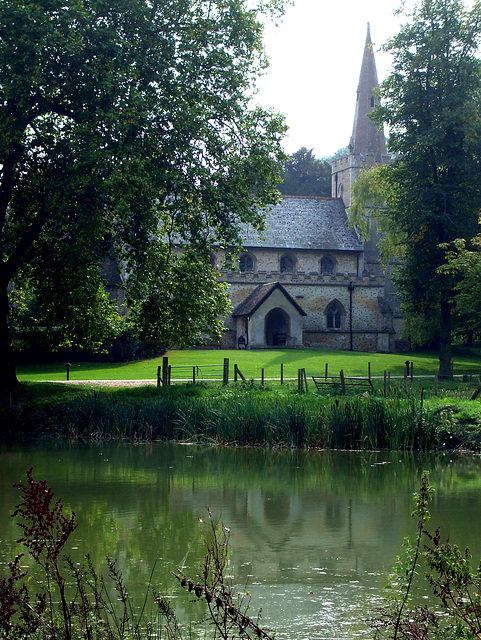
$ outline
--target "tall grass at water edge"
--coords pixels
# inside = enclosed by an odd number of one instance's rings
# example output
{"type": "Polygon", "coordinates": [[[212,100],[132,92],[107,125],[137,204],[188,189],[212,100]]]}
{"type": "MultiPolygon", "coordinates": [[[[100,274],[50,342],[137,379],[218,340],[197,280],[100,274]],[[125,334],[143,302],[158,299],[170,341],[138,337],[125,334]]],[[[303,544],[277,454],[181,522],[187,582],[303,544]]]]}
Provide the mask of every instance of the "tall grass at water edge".
{"type": "Polygon", "coordinates": [[[400,397],[382,398],[367,395],[335,398],[310,394],[300,395],[295,393],[280,395],[254,390],[229,389],[217,395],[166,393],[144,398],[132,397],[117,398],[115,394],[95,393],[72,399],[57,422],[58,432],[76,436],[104,438],[123,438],[143,440],[162,439],[220,444],[361,449],[435,449],[450,436],[438,410],[423,408],[418,400],[400,397]]]}

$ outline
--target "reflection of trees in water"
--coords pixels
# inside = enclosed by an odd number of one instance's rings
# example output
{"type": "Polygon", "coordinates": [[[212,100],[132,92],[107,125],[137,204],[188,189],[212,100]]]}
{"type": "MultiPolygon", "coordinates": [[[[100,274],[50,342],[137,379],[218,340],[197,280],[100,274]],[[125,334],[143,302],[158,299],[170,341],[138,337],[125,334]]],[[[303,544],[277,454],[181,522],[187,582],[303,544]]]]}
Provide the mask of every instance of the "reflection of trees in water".
{"type": "Polygon", "coordinates": [[[194,482],[198,486],[222,482],[223,486],[272,488],[277,491],[284,486],[305,488],[329,485],[332,490],[339,488],[366,492],[367,497],[382,491],[391,492],[393,488],[417,487],[423,470],[428,465],[433,480],[439,474],[446,489],[467,481],[481,489],[478,458],[474,456],[462,456],[452,453],[435,455],[394,452],[353,452],[305,450],[269,450],[258,448],[236,448],[174,445],[166,443],[151,443],[138,446],[127,444],[108,444],[55,451],[22,451],[10,452],[5,470],[15,469],[15,474],[11,474],[12,483],[18,481],[37,458],[36,468],[41,475],[63,484],[68,475],[68,484],[78,484],[80,492],[97,491],[99,483],[118,484],[119,498],[130,484],[141,492],[144,486],[161,485],[168,495],[172,488],[194,482]],[[402,473],[399,473],[398,465],[402,463],[402,473]],[[386,474],[386,464],[390,472],[386,474]]]}

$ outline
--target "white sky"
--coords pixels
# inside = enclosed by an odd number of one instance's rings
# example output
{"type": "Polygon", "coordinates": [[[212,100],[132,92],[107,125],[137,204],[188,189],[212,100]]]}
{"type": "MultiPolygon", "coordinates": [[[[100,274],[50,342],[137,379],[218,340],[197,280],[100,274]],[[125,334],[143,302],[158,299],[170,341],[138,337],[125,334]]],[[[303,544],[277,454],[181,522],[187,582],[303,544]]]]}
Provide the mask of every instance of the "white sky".
{"type": "Polygon", "coordinates": [[[390,70],[390,57],[378,50],[380,45],[399,30],[401,18],[392,14],[399,5],[398,0],[296,0],[295,5],[289,7],[279,26],[267,25],[265,36],[265,45],[271,64],[265,76],[259,80],[256,102],[265,107],[271,107],[285,115],[289,129],[284,145],[286,153],[293,153],[302,147],[313,148],[315,156],[319,158],[331,155],[339,148],[347,145],[351,136],[357,87],[368,23],[370,22],[379,82],[386,78],[390,70]]]}

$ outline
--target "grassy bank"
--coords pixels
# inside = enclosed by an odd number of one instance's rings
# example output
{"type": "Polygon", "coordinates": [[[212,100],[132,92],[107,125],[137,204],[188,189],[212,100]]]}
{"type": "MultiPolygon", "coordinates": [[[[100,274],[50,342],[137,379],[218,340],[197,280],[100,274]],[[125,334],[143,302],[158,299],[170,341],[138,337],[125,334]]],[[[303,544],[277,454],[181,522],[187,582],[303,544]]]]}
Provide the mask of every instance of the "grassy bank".
{"type": "Polygon", "coordinates": [[[33,439],[46,436],[70,439],[84,438],[146,440],[159,439],[204,442],[242,446],[251,445],[297,447],[417,449],[425,450],[460,447],[481,450],[481,405],[479,399],[472,399],[479,389],[479,381],[466,378],[464,383],[450,382],[436,390],[432,383],[415,383],[405,388],[401,381],[384,396],[382,381],[377,382],[374,391],[349,391],[344,395],[337,395],[331,390],[298,394],[296,386],[274,384],[262,387],[251,382],[232,384],[227,387],[212,383],[180,384],[170,387],[105,388],[70,385],[32,383],[25,385],[20,395],[3,404],[1,418],[6,439],[33,439]]]}
{"type": "MultiPolygon", "coordinates": [[[[193,365],[200,367],[199,378],[223,378],[220,368],[225,358],[229,359],[232,368],[236,363],[246,378],[260,380],[262,368],[266,378],[279,378],[282,363],[286,378],[296,378],[298,369],[305,369],[307,376],[324,375],[327,363],[330,375],[338,375],[341,368],[347,375],[358,376],[366,376],[370,364],[372,376],[381,377],[385,371],[390,371],[392,376],[403,376],[406,359],[413,363],[414,376],[434,376],[438,368],[438,358],[435,352],[416,352],[401,354],[388,354],[336,351],[317,349],[270,349],[257,351],[181,350],[171,351],[166,354],[173,369],[173,379],[190,378],[193,365]]],[[[70,380],[155,380],[158,366],[162,365],[162,357],[128,363],[113,363],[71,362],[70,373],[70,380]]],[[[61,381],[66,379],[66,370],[65,363],[57,363],[25,365],[18,367],[18,376],[21,381],[61,381]]],[[[481,375],[481,349],[455,349],[453,353],[454,373],[458,375],[481,375]]]]}

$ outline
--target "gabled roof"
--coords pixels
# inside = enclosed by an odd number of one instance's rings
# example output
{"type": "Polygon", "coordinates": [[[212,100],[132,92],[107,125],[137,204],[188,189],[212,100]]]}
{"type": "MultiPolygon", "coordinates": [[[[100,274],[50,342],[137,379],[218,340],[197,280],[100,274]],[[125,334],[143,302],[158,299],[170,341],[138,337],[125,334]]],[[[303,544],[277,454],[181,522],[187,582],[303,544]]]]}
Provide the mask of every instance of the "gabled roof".
{"type": "Polygon", "coordinates": [[[251,316],[270,295],[277,289],[279,289],[290,303],[296,308],[300,315],[306,316],[307,314],[279,282],[271,282],[256,287],[246,299],[241,303],[237,307],[232,314],[233,317],[251,316]]]}
{"type": "Polygon", "coordinates": [[[363,246],[355,231],[348,226],[345,208],[341,199],[331,198],[292,196],[283,196],[282,202],[266,212],[266,230],[260,234],[247,225],[242,226],[241,235],[243,247],[260,248],[303,249],[335,251],[363,251],[363,246]]]}

